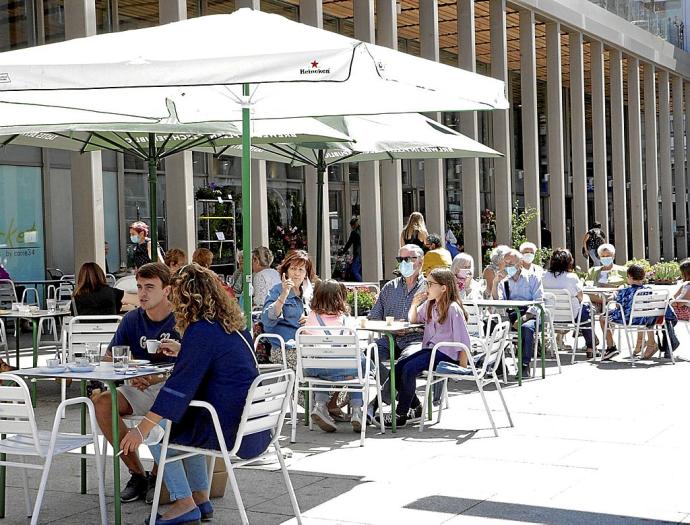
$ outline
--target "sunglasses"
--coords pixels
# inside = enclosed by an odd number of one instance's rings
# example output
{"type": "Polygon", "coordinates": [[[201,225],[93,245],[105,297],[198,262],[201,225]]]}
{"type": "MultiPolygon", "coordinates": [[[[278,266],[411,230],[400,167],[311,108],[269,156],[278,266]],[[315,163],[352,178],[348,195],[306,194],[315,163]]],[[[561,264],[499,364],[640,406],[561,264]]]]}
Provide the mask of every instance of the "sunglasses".
{"type": "Polygon", "coordinates": [[[410,262],[418,259],[419,258],[415,256],[401,257],[399,256],[395,258],[398,263],[405,262],[410,262]]]}

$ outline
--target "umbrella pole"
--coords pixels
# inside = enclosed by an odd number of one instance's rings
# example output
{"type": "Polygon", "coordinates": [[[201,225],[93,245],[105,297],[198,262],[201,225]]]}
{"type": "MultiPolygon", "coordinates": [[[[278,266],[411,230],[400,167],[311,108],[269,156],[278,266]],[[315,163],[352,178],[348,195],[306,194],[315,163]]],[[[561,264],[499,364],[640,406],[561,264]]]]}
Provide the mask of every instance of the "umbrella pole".
{"type": "Polygon", "coordinates": [[[324,175],[326,170],[326,166],[324,160],[324,150],[318,150],[317,175],[317,247],[316,261],[317,275],[320,275],[323,270],[323,232],[324,228],[323,219],[323,209],[324,205],[323,200],[324,175]]]}
{"type": "MultiPolygon", "coordinates": [[[[243,263],[243,285],[242,289],[243,299],[243,307],[248,331],[252,332],[252,300],[250,292],[251,274],[251,264],[252,260],[251,253],[251,148],[250,113],[249,106],[246,102],[242,109],[242,235],[243,263]]],[[[249,84],[244,83],[243,88],[243,97],[249,97],[249,84]]]]}
{"type": "Polygon", "coordinates": [[[149,199],[150,213],[150,224],[151,262],[158,262],[158,245],[157,202],[157,158],[155,140],[155,133],[148,133],[149,146],[148,165],[149,199]]]}

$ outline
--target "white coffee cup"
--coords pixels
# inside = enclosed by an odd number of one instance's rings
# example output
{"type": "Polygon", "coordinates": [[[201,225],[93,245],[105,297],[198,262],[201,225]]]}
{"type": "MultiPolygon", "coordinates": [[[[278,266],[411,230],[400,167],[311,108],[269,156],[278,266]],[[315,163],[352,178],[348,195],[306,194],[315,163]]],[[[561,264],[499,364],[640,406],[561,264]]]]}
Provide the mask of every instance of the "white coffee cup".
{"type": "Polygon", "coordinates": [[[363,316],[359,316],[361,317],[358,317],[358,324],[360,328],[365,328],[366,326],[367,321],[367,317],[363,316]]]}
{"type": "Polygon", "coordinates": [[[147,340],[146,343],[147,350],[149,354],[155,354],[158,352],[161,342],[158,340],[152,339],[154,340],[147,340]]]}
{"type": "Polygon", "coordinates": [[[386,320],[386,325],[388,326],[392,326],[394,321],[394,317],[392,316],[387,316],[385,320],[386,320]]]}
{"type": "Polygon", "coordinates": [[[60,361],[61,360],[52,358],[47,360],[47,367],[52,368],[56,368],[60,366],[60,361]]]}

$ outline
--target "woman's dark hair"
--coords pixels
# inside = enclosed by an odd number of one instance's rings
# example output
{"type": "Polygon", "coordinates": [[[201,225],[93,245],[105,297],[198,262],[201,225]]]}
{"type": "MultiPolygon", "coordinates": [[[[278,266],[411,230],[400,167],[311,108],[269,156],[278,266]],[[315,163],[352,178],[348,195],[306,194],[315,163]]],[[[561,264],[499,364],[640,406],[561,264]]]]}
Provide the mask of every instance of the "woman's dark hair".
{"type": "Polygon", "coordinates": [[[163,288],[170,285],[172,275],[168,266],[160,262],[153,263],[147,263],[139,268],[136,273],[136,278],[150,279],[154,279],[156,278],[160,280],[163,288]]]}
{"type": "Polygon", "coordinates": [[[429,234],[427,238],[427,244],[433,248],[433,249],[437,249],[441,247],[442,247],[442,241],[440,235],[436,234],[429,234]]]}
{"type": "Polygon", "coordinates": [[[347,303],[347,290],[344,285],[332,279],[327,279],[322,281],[317,282],[314,289],[314,294],[311,300],[311,308],[315,313],[322,314],[337,315],[349,313],[349,307],[347,303]]]}
{"type": "Polygon", "coordinates": [[[628,267],[627,272],[628,276],[635,280],[643,280],[645,277],[645,270],[641,265],[637,264],[633,264],[628,267]]]}
{"type": "Polygon", "coordinates": [[[105,274],[100,266],[94,262],[87,262],[82,265],[79,272],[77,280],[77,285],[74,294],[76,296],[92,293],[101,288],[107,285],[105,274]]]}
{"type": "Polygon", "coordinates": [[[682,277],[684,281],[690,281],[690,258],[686,259],[685,259],[680,263],[679,267],[681,274],[682,277]]]}
{"type": "Polygon", "coordinates": [[[602,226],[600,222],[595,221],[595,222],[592,223],[592,229],[601,229],[601,225],[602,226]]]}
{"type": "Polygon", "coordinates": [[[558,248],[552,252],[549,264],[549,271],[557,277],[561,274],[572,271],[574,265],[574,261],[571,253],[568,249],[558,248]]]}

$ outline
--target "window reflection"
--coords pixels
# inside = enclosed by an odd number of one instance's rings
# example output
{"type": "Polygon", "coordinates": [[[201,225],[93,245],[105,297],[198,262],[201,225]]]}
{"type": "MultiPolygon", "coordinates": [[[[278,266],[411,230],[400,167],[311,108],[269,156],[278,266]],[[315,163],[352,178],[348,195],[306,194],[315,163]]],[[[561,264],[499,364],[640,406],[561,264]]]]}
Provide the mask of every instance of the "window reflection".
{"type": "Polygon", "coordinates": [[[149,27],[158,26],[159,18],[159,0],[118,0],[119,31],[149,27]]]}

